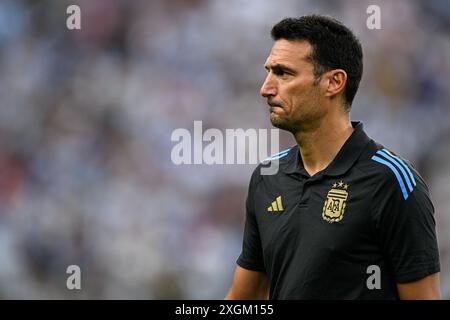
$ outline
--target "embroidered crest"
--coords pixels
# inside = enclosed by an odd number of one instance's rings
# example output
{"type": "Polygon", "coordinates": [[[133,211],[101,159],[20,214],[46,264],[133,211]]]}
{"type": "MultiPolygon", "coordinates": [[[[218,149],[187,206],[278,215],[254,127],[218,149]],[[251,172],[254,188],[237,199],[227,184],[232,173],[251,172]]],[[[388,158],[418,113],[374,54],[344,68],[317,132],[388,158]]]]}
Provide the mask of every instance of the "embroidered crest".
{"type": "Polygon", "coordinates": [[[332,187],[328,193],[323,208],[322,216],[324,220],[330,223],[338,222],[342,220],[344,215],[346,204],[348,197],[348,185],[342,181],[333,184],[332,187]]]}

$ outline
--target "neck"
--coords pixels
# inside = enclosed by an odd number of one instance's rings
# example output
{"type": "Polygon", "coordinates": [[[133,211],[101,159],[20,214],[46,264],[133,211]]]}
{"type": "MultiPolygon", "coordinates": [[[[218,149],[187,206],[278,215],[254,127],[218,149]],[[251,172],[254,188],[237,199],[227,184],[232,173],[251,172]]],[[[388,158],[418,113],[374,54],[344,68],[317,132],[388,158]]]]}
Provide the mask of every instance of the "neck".
{"type": "Polygon", "coordinates": [[[326,168],[333,160],[346,141],[350,136],[353,131],[349,115],[346,115],[342,117],[326,117],[322,119],[314,129],[306,131],[299,131],[294,134],[295,139],[300,147],[300,152],[304,167],[310,176],[312,176],[326,168]]]}

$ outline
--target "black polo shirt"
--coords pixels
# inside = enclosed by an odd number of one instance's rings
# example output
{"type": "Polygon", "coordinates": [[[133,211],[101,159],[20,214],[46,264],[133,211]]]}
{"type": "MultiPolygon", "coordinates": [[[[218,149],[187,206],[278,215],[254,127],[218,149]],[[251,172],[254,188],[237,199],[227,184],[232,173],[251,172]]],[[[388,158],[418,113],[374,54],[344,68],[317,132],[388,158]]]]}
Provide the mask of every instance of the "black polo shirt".
{"type": "Polygon", "coordinates": [[[328,167],[311,177],[303,167],[298,145],[274,156],[257,167],[251,178],[246,205],[246,219],[242,252],[237,262],[242,268],[266,272],[270,281],[270,299],[398,299],[396,283],[410,282],[440,271],[439,256],[435,228],[434,210],[426,184],[411,164],[372,140],[364,133],[362,123],[353,122],[354,131],[328,167]],[[279,160],[279,171],[273,175],[261,175],[261,168],[279,160]]]}

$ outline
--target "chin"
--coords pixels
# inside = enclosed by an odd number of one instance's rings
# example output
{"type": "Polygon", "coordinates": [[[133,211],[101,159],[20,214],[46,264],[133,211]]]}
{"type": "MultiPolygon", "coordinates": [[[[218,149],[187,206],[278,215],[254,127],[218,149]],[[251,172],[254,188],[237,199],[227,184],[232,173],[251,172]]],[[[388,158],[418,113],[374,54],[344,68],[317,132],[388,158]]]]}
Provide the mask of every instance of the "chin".
{"type": "Polygon", "coordinates": [[[284,130],[288,131],[292,131],[290,129],[290,127],[287,122],[282,119],[278,118],[280,117],[275,117],[271,116],[270,119],[271,122],[274,127],[284,130]]]}

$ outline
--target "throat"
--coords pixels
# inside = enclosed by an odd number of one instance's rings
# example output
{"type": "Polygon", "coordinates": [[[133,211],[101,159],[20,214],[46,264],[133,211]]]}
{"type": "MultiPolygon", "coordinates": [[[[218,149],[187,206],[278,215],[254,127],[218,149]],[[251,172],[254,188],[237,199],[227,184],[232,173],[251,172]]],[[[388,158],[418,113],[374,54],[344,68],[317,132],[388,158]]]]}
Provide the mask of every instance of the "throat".
{"type": "Polygon", "coordinates": [[[296,134],[295,137],[300,148],[300,154],[304,169],[311,177],[324,170],[329,166],[353,132],[353,128],[350,123],[348,127],[341,129],[343,130],[338,130],[337,128],[325,130],[319,130],[302,134],[296,134]]]}
{"type": "Polygon", "coordinates": [[[328,163],[320,165],[316,165],[315,167],[310,167],[306,165],[304,165],[304,169],[308,174],[311,177],[315,176],[318,173],[322,171],[328,167],[328,166],[331,162],[328,163]]]}

